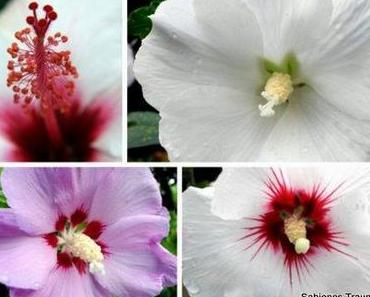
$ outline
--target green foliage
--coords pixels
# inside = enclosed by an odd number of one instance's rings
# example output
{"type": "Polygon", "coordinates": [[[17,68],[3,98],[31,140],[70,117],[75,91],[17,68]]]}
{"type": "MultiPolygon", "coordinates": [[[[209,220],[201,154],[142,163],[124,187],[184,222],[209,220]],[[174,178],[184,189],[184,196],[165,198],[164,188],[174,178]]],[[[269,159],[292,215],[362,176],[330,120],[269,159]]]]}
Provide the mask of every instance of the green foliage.
{"type": "Polygon", "coordinates": [[[149,34],[152,28],[152,22],[150,16],[154,14],[156,10],[160,3],[165,0],[152,0],[152,2],[147,6],[142,7],[135,10],[135,11],[131,12],[128,18],[128,34],[133,37],[137,37],[143,39],[149,34]]]}
{"type": "Polygon", "coordinates": [[[170,215],[171,219],[170,224],[170,228],[169,235],[162,241],[162,245],[168,250],[172,253],[175,254],[177,253],[177,215],[175,211],[170,211],[170,215]]]}
{"type": "MultiPolygon", "coordinates": [[[[10,207],[8,206],[6,198],[2,190],[1,185],[0,186],[0,208],[6,208],[10,207]]],[[[2,170],[4,169],[0,168],[0,177],[2,172],[2,170]]]]}
{"type": "Polygon", "coordinates": [[[168,288],[164,289],[158,297],[175,297],[176,295],[176,291],[177,293],[176,287],[170,287],[172,288],[168,288]]]}
{"type": "Polygon", "coordinates": [[[129,149],[142,147],[159,144],[159,134],[158,127],[160,118],[158,114],[154,112],[131,112],[128,116],[128,147],[129,149]]]}
{"type": "Polygon", "coordinates": [[[7,3],[10,1],[8,0],[0,0],[0,10],[4,8],[7,3]]]}

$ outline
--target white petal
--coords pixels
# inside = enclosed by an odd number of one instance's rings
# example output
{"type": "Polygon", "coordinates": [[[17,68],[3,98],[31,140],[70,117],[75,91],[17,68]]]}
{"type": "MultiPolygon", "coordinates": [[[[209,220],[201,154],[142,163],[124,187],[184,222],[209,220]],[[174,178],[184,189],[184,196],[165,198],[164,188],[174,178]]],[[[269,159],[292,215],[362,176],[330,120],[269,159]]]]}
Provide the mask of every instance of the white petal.
{"type": "Polygon", "coordinates": [[[303,56],[307,59],[311,50],[327,33],[332,15],[333,5],[331,0],[311,1],[281,0],[249,0],[248,5],[255,14],[262,32],[264,41],[264,56],[275,61],[277,63],[281,62],[285,55],[292,52],[299,56],[303,56]]]}
{"type": "Polygon", "coordinates": [[[131,86],[131,85],[135,80],[133,69],[134,59],[134,54],[132,49],[130,45],[128,43],[127,50],[127,87],[131,86]]]}
{"type": "MultiPolygon", "coordinates": [[[[250,114],[256,110],[261,102],[256,95],[256,82],[260,77],[259,61],[255,53],[261,50],[261,40],[258,40],[258,32],[253,16],[241,1],[222,2],[223,9],[221,14],[219,10],[220,2],[198,1],[194,2],[179,0],[171,0],[162,3],[153,18],[154,26],[152,31],[137,54],[134,67],[136,76],[143,87],[145,97],[153,106],[159,110],[163,119],[160,128],[161,143],[169,150],[171,160],[225,160],[234,158],[230,153],[237,150],[225,141],[225,137],[233,137],[230,132],[230,126],[240,130],[244,130],[240,123],[243,117],[252,122],[258,117],[250,114]],[[209,23],[225,24],[224,29],[218,30],[209,23]],[[210,148],[199,151],[199,141],[206,144],[210,148]],[[233,23],[225,22],[225,10],[229,14],[228,19],[233,23]],[[202,17],[205,12],[204,5],[208,5],[207,16],[202,17]],[[191,147],[198,147],[196,151],[191,151],[191,147]],[[215,137],[211,136],[213,131],[216,131],[215,137]],[[238,46],[234,45],[237,36],[238,46]],[[238,24],[237,29],[231,25],[238,24]],[[188,126],[193,123],[194,129],[188,126]],[[222,148],[229,146],[228,151],[222,148]],[[214,151],[214,147],[220,148],[214,151]]],[[[257,135],[256,131],[245,132],[257,135]]],[[[249,146],[246,150],[254,150],[249,146]]]]}
{"type": "Polygon", "coordinates": [[[307,62],[303,61],[302,67],[310,79],[310,84],[333,105],[337,106],[339,110],[349,113],[355,117],[365,119],[369,119],[370,115],[370,102],[369,98],[370,88],[370,61],[368,50],[370,43],[370,5],[370,1],[349,1],[335,0],[335,11],[331,23],[330,29],[324,38],[322,38],[320,45],[315,48],[315,59],[307,62]]]}
{"type": "Polygon", "coordinates": [[[126,151],[122,146],[122,137],[123,133],[122,118],[122,102],[121,97],[122,91],[120,87],[122,85],[115,85],[119,88],[112,88],[103,93],[99,98],[101,101],[105,100],[104,104],[110,107],[112,115],[111,121],[109,125],[102,135],[94,144],[94,148],[98,149],[102,154],[102,155],[99,161],[112,162],[121,161],[123,152],[126,151]]]}
{"type": "Polygon", "coordinates": [[[216,215],[224,219],[232,220],[255,216],[262,208],[262,206],[265,201],[264,197],[267,196],[263,193],[266,189],[265,183],[268,179],[270,170],[263,168],[224,168],[222,172],[214,184],[215,190],[214,198],[212,202],[212,212],[216,215]]]}
{"type": "Polygon", "coordinates": [[[183,160],[190,161],[244,161],[256,159],[263,144],[281,115],[280,113],[269,119],[262,118],[259,113],[258,103],[263,100],[252,95],[248,95],[242,92],[221,87],[211,86],[196,87],[188,86],[184,92],[178,92],[176,87],[166,91],[173,100],[161,109],[160,136],[161,143],[167,150],[172,161],[179,161],[183,160]]]}
{"type": "Polygon", "coordinates": [[[184,222],[183,241],[184,245],[183,252],[183,269],[184,283],[191,296],[208,297],[222,297],[226,296],[235,297],[244,296],[247,291],[249,296],[274,297],[280,296],[283,291],[283,284],[281,280],[283,270],[282,259],[267,250],[261,253],[252,261],[253,252],[245,249],[247,244],[240,239],[245,235],[243,228],[246,221],[224,221],[210,213],[210,205],[213,195],[209,189],[202,190],[191,188],[184,193],[183,200],[184,222]]]}
{"type": "MultiPolygon", "coordinates": [[[[134,68],[136,77],[143,86],[145,98],[156,108],[160,110],[167,104],[181,104],[182,99],[178,101],[172,95],[171,90],[178,92],[192,86],[222,86],[246,90],[255,85],[256,78],[260,75],[259,64],[255,54],[262,47],[261,40],[256,40],[256,25],[248,9],[239,10],[242,2],[234,0],[229,1],[230,5],[225,6],[226,10],[230,12],[236,19],[242,21],[238,25],[240,35],[244,29],[244,35],[242,40],[238,40],[238,47],[244,50],[242,59],[229,49],[236,48],[231,45],[223,44],[223,48],[218,48],[225,37],[226,32],[230,34],[235,34],[235,27],[225,24],[225,29],[219,32],[212,32],[219,35],[210,37],[207,24],[203,24],[196,18],[192,2],[185,0],[170,0],[162,3],[152,18],[153,22],[153,28],[151,33],[143,42],[142,46],[136,56],[134,68]],[[213,44],[215,39],[219,40],[217,44],[213,44]]],[[[214,17],[214,21],[223,21],[224,15],[219,15],[214,2],[208,8],[208,13],[214,17]]],[[[194,99],[184,93],[187,100],[194,99]]],[[[198,13],[202,13],[201,6],[198,13]]],[[[255,89],[248,91],[255,93],[255,89]]]]}
{"type": "Polygon", "coordinates": [[[306,87],[295,90],[293,98],[289,101],[287,109],[284,115],[271,133],[260,153],[259,160],[266,161],[270,160],[301,161],[359,161],[368,159],[370,143],[370,121],[360,120],[353,118],[337,109],[335,106],[331,105],[323,98],[309,88],[306,87]]]}

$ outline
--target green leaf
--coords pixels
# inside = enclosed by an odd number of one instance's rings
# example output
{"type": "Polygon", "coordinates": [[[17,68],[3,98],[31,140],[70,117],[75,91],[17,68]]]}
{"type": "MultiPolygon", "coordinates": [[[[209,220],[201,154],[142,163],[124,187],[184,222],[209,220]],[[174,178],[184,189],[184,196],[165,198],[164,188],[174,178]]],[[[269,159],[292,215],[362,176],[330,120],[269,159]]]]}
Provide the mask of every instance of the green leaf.
{"type": "Polygon", "coordinates": [[[176,297],[177,291],[176,287],[170,287],[172,288],[168,288],[164,289],[158,297],[176,297]]]}
{"type": "Polygon", "coordinates": [[[128,31],[129,35],[140,38],[141,39],[145,38],[150,32],[152,28],[152,23],[149,17],[153,13],[151,9],[148,7],[143,7],[134,11],[129,15],[128,22],[128,31]]]}
{"type": "Polygon", "coordinates": [[[177,253],[177,215],[175,211],[170,211],[170,215],[171,219],[170,224],[170,228],[169,235],[162,241],[162,245],[168,250],[172,253],[175,254],[177,253]]]}
{"type": "Polygon", "coordinates": [[[177,185],[176,183],[171,185],[170,184],[170,188],[172,200],[173,201],[175,206],[177,205],[177,185]]]}
{"type": "Polygon", "coordinates": [[[158,128],[160,117],[158,113],[152,112],[133,112],[128,114],[128,147],[129,149],[142,147],[159,144],[159,133],[158,128]]]}
{"type": "Polygon", "coordinates": [[[153,0],[150,5],[139,8],[130,13],[128,20],[128,31],[129,35],[142,39],[146,37],[150,32],[152,28],[152,22],[149,17],[154,14],[156,10],[160,3],[165,0],[153,0]]]}

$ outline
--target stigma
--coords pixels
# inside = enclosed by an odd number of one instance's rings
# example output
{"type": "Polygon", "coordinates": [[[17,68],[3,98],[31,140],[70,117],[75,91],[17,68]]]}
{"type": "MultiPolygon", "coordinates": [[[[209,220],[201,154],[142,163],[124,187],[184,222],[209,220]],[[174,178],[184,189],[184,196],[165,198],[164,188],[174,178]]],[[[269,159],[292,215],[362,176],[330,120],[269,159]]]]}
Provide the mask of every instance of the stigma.
{"type": "Polygon", "coordinates": [[[306,225],[305,219],[301,217],[303,209],[299,208],[291,215],[287,217],[284,221],[284,232],[290,242],[294,245],[295,251],[298,254],[305,254],[309,251],[310,247],[310,242],[307,238],[307,234],[306,225]]]}
{"type": "Polygon", "coordinates": [[[71,63],[71,51],[58,51],[57,47],[61,44],[68,42],[68,37],[58,32],[53,35],[48,35],[49,30],[53,22],[57,20],[58,16],[51,5],[46,5],[42,8],[43,16],[38,15],[38,10],[39,6],[37,2],[33,2],[28,6],[31,11],[31,15],[26,18],[27,27],[15,33],[15,37],[18,42],[13,42],[7,51],[11,58],[7,65],[8,73],[7,82],[7,86],[12,89],[14,103],[21,103],[23,107],[27,107],[33,101],[38,100],[42,108],[55,110],[64,111],[68,108],[70,101],[69,99],[74,92],[75,86],[73,79],[78,78],[78,73],[76,67],[71,63]]]}
{"type": "Polygon", "coordinates": [[[293,84],[290,74],[274,72],[271,76],[267,81],[264,90],[260,95],[265,98],[268,102],[264,105],[259,105],[258,107],[260,111],[260,116],[265,117],[271,117],[275,114],[274,107],[287,101],[289,97],[294,91],[293,84]]]}

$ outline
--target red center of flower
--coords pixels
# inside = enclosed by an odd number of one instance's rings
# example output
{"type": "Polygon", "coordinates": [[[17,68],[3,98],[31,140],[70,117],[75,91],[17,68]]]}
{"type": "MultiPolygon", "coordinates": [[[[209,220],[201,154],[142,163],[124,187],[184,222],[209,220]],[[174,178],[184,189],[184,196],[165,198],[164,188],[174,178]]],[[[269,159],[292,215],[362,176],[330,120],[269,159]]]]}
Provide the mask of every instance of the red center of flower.
{"type": "Polygon", "coordinates": [[[8,87],[11,87],[14,93],[13,97],[15,103],[21,102],[25,108],[35,98],[41,100],[42,107],[66,111],[69,106],[69,102],[68,98],[74,93],[75,85],[72,79],[78,77],[77,69],[73,66],[70,60],[70,51],[55,51],[59,44],[68,42],[68,37],[58,32],[52,36],[46,36],[48,30],[53,21],[57,20],[57,14],[51,5],[43,6],[44,18],[39,18],[37,14],[38,4],[34,1],[28,6],[33,15],[26,18],[26,22],[31,26],[15,33],[15,37],[23,45],[24,50],[16,43],[12,44],[8,51],[12,58],[8,63],[8,68],[9,72],[7,80],[8,87]]]}
{"type": "Polygon", "coordinates": [[[254,222],[253,226],[246,227],[247,233],[241,240],[251,240],[246,249],[256,248],[252,258],[256,257],[261,250],[265,248],[270,248],[277,254],[282,254],[284,258],[284,264],[288,270],[291,286],[293,283],[293,272],[301,281],[301,276],[302,270],[308,272],[311,265],[311,261],[317,254],[320,249],[329,252],[338,252],[350,257],[352,257],[340,249],[349,245],[345,240],[342,233],[336,229],[330,218],[331,205],[335,199],[335,193],[337,189],[328,194],[326,188],[321,185],[317,185],[310,189],[293,189],[287,185],[282,174],[273,171],[272,175],[266,183],[267,188],[266,193],[268,200],[266,204],[264,213],[250,220],[254,222]],[[292,221],[297,224],[293,227],[303,227],[305,232],[304,237],[310,241],[310,249],[305,253],[297,253],[295,247],[287,233],[287,224],[292,221]]]}
{"type": "Polygon", "coordinates": [[[103,242],[99,241],[99,238],[104,230],[105,226],[99,221],[88,221],[86,211],[81,207],[74,212],[69,218],[61,214],[55,224],[55,232],[45,235],[44,237],[48,245],[56,249],[57,255],[57,263],[59,268],[65,269],[69,269],[74,266],[79,272],[81,274],[85,274],[88,270],[88,263],[81,257],[74,256],[67,247],[66,247],[67,243],[61,243],[60,240],[68,230],[73,230],[77,234],[83,234],[87,236],[97,244],[101,249],[101,251],[104,256],[109,255],[108,248],[103,242]]]}
{"type": "MultiPolygon", "coordinates": [[[[57,145],[51,141],[42,113],[34,107],[29,108],[29,112],[25,113],[21,111],[19,107],[14,105],[9,105],[0,109],[0,132],[12,145],[11,149],[5,155],[0,157],[9,161],[43,162],[44,161],[96,161],[101,159],[102,152],[95,148],[95,143],[107,129],[114,119],[113,109],[108,100],[99,100],[99,102],[91,103],[86,106],[81,106],[81,98],[77,97],[72,100],[71,109],[68,113],[55,112],[56,119],[63,141],[57,145]]],[[[75,96],[79,96],[78,91],[75,96]]]]}

